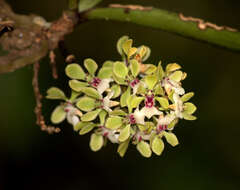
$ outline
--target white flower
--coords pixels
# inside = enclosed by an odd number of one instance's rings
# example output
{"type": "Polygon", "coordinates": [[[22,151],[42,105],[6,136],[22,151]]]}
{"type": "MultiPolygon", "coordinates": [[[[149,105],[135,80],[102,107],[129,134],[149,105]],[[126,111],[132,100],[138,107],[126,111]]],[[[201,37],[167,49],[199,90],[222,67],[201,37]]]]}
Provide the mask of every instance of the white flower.
{"type": "Polygon", "coordinates": [[[74,126],[80,121],[79,117],[82,116],[82,112],[80,111],[71,104],[67,104],[67,105],[64,109],[67,114],[66,115],[67,121],[74,126]]]}
{"type": "Polygon", "coordinates": [[[173,97],[175,108],[175,115],[179,118],[183,118],[182,114],[183,108],[183,103],[179,95],[175,93],[174,92],[173,97]]]}
{"type": "Polygon", "coordinates": [[[109,140],[113,143],[119,143],[118,138],[119,138],[119,134],[113,133],[115,132],[110,132],[107,137],[108,137],[109,140]]]}
{"type": "Polygon", "coordinates": [[[151,133],[147,134],[143,133],[145,132],[139,131],[135,134],[135,139],[136,137],[137,141],[141,142],[139,141],[145,140],[149,140],[151,136],[151,133]]]}
{"type": "Polygon", "coordinates": [[[160,125],[164,126],[162,125],[168,125],[177,117],[173,114],[169,114],[165,116],[161,115],[160,116],[158,120],[158,125],[157,123],[158,127],[160,125]]]}
{"type": "Polygon", "coordinates": [[[113,79],[101,79],[97,77],[94,77],[90,83],[93,87],[95,87],[100,94],[101,94],[105,91],[110,87],[109,83],[113,81],[113,79]]]}
{"type": "Polygon", "coordinates": [[[111,91],[107,96],[103,98],[102,103],[102,108],[106,110],[107,112],[111,112],[112,111],[111,107],[113,107],[119,105],[119,102],[110,100],[113,96],[114,95],[114,91],[111,91]]]}
{"type": "Polygon", "coordinates": [[[145,115],[141,110],[140,112],[138,107],[134,112],[133,115],[135,119],[137,124],[141,124],[144,125],[145,124],[144,117],[145,119],[145,115]]]}
{"type": "Polygon", "coordinates": [[[112,130],[108,129],[103,126],[101,127],[102,131],[101,130],[102,135],[109,139],[112,143],[119,143],[118,139],[119,135],[116,130],[112,130]]]}
{"type": "Polygon", "coordinates": [[[160,115],[162,112],[157,109],[154,105],[155,104],[154,100],[154,96],[153,94],[151,95],[147,95],[145,101],[145,105],[141,110],[142,113],[149,119],[154,115],[160,115]]]}
{"type": "Polygon", "coordinates": [[[137,79],[134,79],[134,80],[130,82],[130,85],[133,90],[133,95],[135,95],[136,94],[138,89],[140,85],[144,85],[142,86],[146,87],[146,84],[141,81],[137,79]]]}
{"type": "Polygon", "coordinates": [[[152,107],[150,108],[145,106],[145,107],[142,108],[141,111],[143,114],[144,115],[149,119],[154,115],[160,115],[162,112],[157,109],[156,107],[152,107]]]}
{"type": "Polygon", "coordinates": [[[109,83],[113,81],[112,79],[102,79],[100,83],[98,84],[96,88],[97,88],[97,91],[101,94],[105,91],[110,87],[109,83]]]}
{"type": "Polygon", "coordinates": [[[67,114],[67,121],[74,126],[81,120],[78,119],[80,118],[75,115],[73,115],[67,114]]]}
{"type": "Polygon", "coordinates": [[[178,82],[175,81],[170,79],[170,78],[167,77],[163,79],[162,84],[162,85],[165,89],[168,95],[171,91],[172,90],[174,90],[174,92],[180,95],[182,95],[186,92],[185,91],[178,82]]]}

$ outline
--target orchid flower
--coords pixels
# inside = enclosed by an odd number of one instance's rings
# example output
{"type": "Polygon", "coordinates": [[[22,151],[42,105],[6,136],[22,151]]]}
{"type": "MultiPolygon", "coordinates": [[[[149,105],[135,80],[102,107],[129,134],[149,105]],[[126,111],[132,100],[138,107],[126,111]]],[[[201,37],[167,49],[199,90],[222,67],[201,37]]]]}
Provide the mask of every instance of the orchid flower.
{"type": "Polygon", "coordinates": [[[165,116],[162,114],[160,115],[157,123],[157,127],[156,129],[158,133],[159,133],[166,130],[168,125],[177,117],[175,115],[171,113],[172,114],[165,115],[165,116]]]}
{"type": "Polygon", "coordinates": [[[133,114],[132,114],[135,120],[135,123],[144,125],[145,124],[144,117],[145,119],[145,115],[144,112],[138,110],[140,109],[138,108],[136,109],[135,110],[133,114]]]}
{"type": "Polygon", "coordinates": [[[171,91],[174,90],[174,92],[180,95],[182,95],[186,92],[185,91],[178,82],[177,82],[173,80],[168,77],[165,77],[162,82],[162,87],[164,87],[168,95],[169,94],[170,94],[171,91]]]}
{"type": "Polygon", "coordinates": [[[118,143],[119,141],[118,142],[119,132],[118,134],[117,130],[112,130],[107,128],[103,126],[99,127],[101,128],[101,134],[105,137],[109,139],[112,143],[118,143]]]}
{"type": "Polygon", "coordinates": [[[114,93],[112,90],[109,94],[108,92],[108,95],[102,99],[102,102],[101,107],[107,111],[107,112],[111,112],[112,111],[111,107],[113,107],[119,105],[119,102],[115,101],[112,101],[111,98],[113,97],[114,93]]]}
{"type": "Polygon", "coordinates": [[[110,82],[114,81],[113,80],[109,78],[110,79],[101,79],[97,77],[94,77],[90,83],[93,87],[95,87],[100,94],[101,94],[107,90],[107,88],[108,90],[110,86],[110,82]]]}
{"type": "Polygon", "coordinates": [[[73,106],[72,104],[68,103],[67,104],[64,109],[64,110],[66,113],[66,117],[68,122],[74,126],[81,120],[78,118],[82,116],[82,112],[73,106]]]}
{"type": "Polygon", "coordinates": [[[183,103],[180,97],[177,93],[174,93],[173,96],[175,111],[175,115],[179,118],[183,118],[182,111],[183,113],[183,103]]]}
{"type": "Polygon", "coordinates": [[[154,115],[160,115],[162,112],[158,110],[155,106],[155,104],[154,95],[152,94],[148,94],[147,96],[146,94],[145,101],[145,105],[141,110],[142,113],[149,119],[154,115]]]}

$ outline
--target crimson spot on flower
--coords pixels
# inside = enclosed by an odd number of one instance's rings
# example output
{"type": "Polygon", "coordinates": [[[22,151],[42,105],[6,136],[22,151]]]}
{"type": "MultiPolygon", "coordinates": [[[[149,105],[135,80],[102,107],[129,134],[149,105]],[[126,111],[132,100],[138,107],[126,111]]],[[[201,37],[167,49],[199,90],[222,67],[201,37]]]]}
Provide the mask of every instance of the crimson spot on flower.
{"type": "Polygon", "coordinates": [[[100,83],[101,81],[102,80],[96,77],[94,77],[92,81],[90,83],[93,87],[97,87],[100,83]]]}

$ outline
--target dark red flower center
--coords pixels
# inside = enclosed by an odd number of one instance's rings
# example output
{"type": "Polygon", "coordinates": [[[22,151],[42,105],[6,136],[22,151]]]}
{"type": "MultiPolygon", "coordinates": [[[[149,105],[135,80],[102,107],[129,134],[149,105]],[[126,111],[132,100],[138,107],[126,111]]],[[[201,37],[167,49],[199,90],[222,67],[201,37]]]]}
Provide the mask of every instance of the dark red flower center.
{"type": "Polygon", "coordinates": [[[157,132],[161,132],[166,130],[167,129],[167,125],[159,125],[157,128],[157,132]]]}
{"type": "Polygon", "coordinates": [[[145,106],[149,108],[153,107],[154,105],[154,95],[153,94],[151,95],[147,95],[145,101],[145,106]]]}
{"type": "Polygon", "coordinates": [[[130,85],[132,88],[140,82],[138,79],[136,79],[132,81],[131,80],[130,85]]]}
{"type": "Polygon", "coordinates": [[[94,77],[92,81],[90,83],[93,87],[97,87],[101,81],[102,80],[96,77],[94,77]]]}
{"type": "Polygon", "coordinates": [[[133,114],[130,114],[129,117],[129,123],[132,124],[136,124],[136,119],[135,119],[133,114]]]}

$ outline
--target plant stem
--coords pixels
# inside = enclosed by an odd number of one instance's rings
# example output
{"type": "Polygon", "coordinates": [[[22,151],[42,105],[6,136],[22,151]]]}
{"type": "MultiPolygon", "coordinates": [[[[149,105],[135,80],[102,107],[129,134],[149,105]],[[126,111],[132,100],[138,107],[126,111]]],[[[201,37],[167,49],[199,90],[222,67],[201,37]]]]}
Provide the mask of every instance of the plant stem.
{"type": "Polygon", "coordinates": [[[141,10],[122,8],[97,8],[89,11],[84,15],[87,19],[92,20],[101,19],[108,20],[112,20],[133,23],[149,27],[160,29],[169,32],[177,34],[190,38],[206,42],[210,44],[215,45],[227,48],[236,51],[240,51],[240,32],[234,30],[228,27],[220,27],[214,24],[208,22],[204,22],[203,20],[190,17],[184,17],[186,18],[190,18],[189,21],[187,20],[180,19],[180,16],[178,14],[159,9],[145,10],[141,10]],[[204,26],[206,28],[200,28],[204,26]]]}

